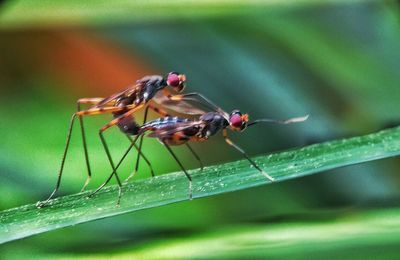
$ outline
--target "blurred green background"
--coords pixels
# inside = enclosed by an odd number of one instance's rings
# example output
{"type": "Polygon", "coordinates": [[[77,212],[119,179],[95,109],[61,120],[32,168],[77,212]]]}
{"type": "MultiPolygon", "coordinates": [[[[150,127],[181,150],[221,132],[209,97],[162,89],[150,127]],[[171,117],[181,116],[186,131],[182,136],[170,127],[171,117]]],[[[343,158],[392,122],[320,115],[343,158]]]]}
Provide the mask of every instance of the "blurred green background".
{"type": "MultiPolygon", "coordinates": [[[[70,115],[75,111],[77,98],[86,97],[104,97],[121,90],[145,75],[177,71],[185,73],[188,79],[187,92],[201,92],[228,111],[237,108],[250,114],[250,118],[285,118],[310,114],[310,120],[303,124],[286,126],[258,126],[231,137],[251,155],[264,154],[332,139],[361,135],[399,124],[400,76],[400,1],[288,1],[212,2],[152,1],[141,3],[118,0],[112,4],[101,1],[57,1],[7,1],[0,4],[0,172],[0,210],[42,200],[53,190],[64,145],[70,115]]],[[[301,223],[320,221],[331,223],[340,216],[348,216],[370,208],[393,207],[399,204],[400,193],[399,160],[395,158],[335,170],[328,173],[247,190],[143,211],[63,229],[3,245],[0,251],[5,258],[35,257],[131,257],[152,248],[161,254],[168,251],[173,241],[193,241],[199,237],[215,236],[228,237],[236,232],[258,230],[277,224],[295,221],[301,223]]],[[[106,115],[87,118],[86,125],[94,177],[89,188],[96,188],[111,172],[96,132],[111,118],[106,115]]],[[[79,132],[75,129],[60,194],[71,194],[79,191],[87,177],[79,132]]],[[[222,138],[216,137],[207,142],[193,145],[207,165],[239,159],[240,155],[224,144],[222,138]]],[[[159,143],[151,139],[145,139],[145,153],[151,160],[158,175],[180,169],[159,143]]],[[[194,252],[185,257],[208,256],[229,257],[264,255],[250,253],[249,248],[237,242],[228,250],[214,246],[207,252],[194,252]]],[[[106,133],[114,158],[118,158],[129,144],[116,128],[106,133]]],[[[328,256],[361,256],[366,245],[373,246],[366,241],[346,250],[327,249],[328,256]]],[[[176,147],[177,152],[189,169],[198,165],[183,147],[176,147]]],[[[133,168],[135,154],[131,154],[119,173],[127,177],[133,168]]],[[[278,256],[305,257],[309,251],[283,251],[278,256]]],[[[149,178],[149,170],[144,166],[136,178],[149,178]]],[[[393,243],[380,244],[381,250],[394,248],[393,243]]],[[[178,249],[184,252],[193,247],[184,244],[178,249]]],[[[365,255],[374,256],[375,251],[365,251],[365,255]]]]}

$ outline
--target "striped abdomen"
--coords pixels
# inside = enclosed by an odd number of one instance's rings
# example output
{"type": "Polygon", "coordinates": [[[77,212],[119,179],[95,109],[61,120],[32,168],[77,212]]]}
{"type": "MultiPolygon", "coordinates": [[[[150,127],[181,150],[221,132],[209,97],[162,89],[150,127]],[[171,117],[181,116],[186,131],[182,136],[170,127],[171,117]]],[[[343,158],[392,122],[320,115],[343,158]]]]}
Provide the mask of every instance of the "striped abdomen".
{"type": "Polygon", "coordinates": [[[161,141],[169,145],[178,145],[186,143],[188,141],[200,141],[198,137],[201,130],[201,122],[192,121],[185,119],[174,117],[165,117],[149,122],[143,126],[142,131],[149,131],[153,132],[147,136],[157,138],[161,141]]]}
{"type": "Polygon", "coordinates": [[[154,120],[150,121],[146,123],[142,126],[142,129],[146,131],[147,130],[153,131],[158,130],[169,128],[171,128],[175,126],[177,126],[178,123],[184,123],[189,121],[190,120],[176,117],[164,117],[154,120]]]}

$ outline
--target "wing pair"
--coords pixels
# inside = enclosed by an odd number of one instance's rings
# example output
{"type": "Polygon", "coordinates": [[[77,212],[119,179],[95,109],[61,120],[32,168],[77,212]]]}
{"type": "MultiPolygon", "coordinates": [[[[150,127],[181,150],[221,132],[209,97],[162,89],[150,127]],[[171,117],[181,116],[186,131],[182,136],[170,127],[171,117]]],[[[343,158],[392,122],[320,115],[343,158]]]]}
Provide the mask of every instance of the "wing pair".
{"type": "MultiPolygon", "coordinates": [[[[168,109],[184,115],[197,116],[207,113],[208,112],[186,101],[176,101],[172,100],[167,96],[171,96],[170,92],[166,90],[160,91],[153,97],[152,101],[168,109]]],[[[139,92],[145,82],[139,81],[138,83],[120,92],[105,98],[92,108],[99,108],[107,106],[111,103],[113,105],[121,98],[129,96],[135,92],[139,92]]],[[[170,127],[160,130],[156,130],[148,136],[157,138],[162,139],[185,129],[201,123],[194,121],[190,121],[188,122],[182,122],[170,127]]]]}

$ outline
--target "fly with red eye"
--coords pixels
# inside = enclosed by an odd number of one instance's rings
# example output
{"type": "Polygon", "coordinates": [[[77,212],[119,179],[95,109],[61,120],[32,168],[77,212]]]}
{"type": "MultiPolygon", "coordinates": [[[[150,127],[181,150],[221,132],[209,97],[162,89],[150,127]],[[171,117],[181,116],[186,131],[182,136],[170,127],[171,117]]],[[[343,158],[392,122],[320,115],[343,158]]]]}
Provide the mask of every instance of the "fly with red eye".
{"type": "Polygon", "coordinates": [[[186,77],[184,74],[181,74],[177,72],[170,72],[167,77],[167,81],[166,79],[167,85],[171,86],[175,88],[177,92],[182,92],[185,87],[186,77]]]}
{"type": "Polygon", "coordinates": [[[247,126],[248,121],[249,119],[247,114],[242,115],[242,113],[238,110],[233,110],[229,117],[229,123],[232,128],[232,130],[239,131],[243,131],[247,126]]]}
{"type": "MultiPolygon", "coordinates": [[[[202,99],[202,104],[213,110],[200,116],[198,120],[190,120],[186,118],[170,117],[166,117],[153,120],[144,124],[139,128],[135,140],[147,134],[148,137],[157,138],[167,149],[185,174],[189,181],[189,198],[192,199],[192,179],[185,168],[171,148],[170,146],[186,144],[189,142],[202,142],[207,140],[212,136],[221,131],[227,144],[234,148],[244,156],[249,162],[254,167],[264,176],[271,181],[275,179],[263,170],[249,157],[245,151],[228,138],[228,129],[242,132],[249,126],[264,122],[271,123],[286,124],[302,122],[307,120],[308,116],[292,118],[286,120],[264,119],[260,119],[249,123],[249,118],[247,114],[243,114],[238,110],[234,110],[229,114],[204,97],[200,95],[202,99]]],[[[135,142],[133,142],[120,161],[117,166],[118,167],[132,148],[135,142]]],[[[107,184],[115,173],[115,170],[109,177],[95,193],[107,184]]],[[[191,94],[182,95],[187,100],[191,100],[191,94]]],[[[118,202],[121,200],[119,195],[118,202]]]]}
{"type": "MultiPolygon", "coordinates": [[[[169,109],[181,114],[192,115],[200,115],[205,112],[184,101],[187,97],[189,100],[198,99],[201,101],[203,97],[197,93],[191,93],[183,95],[177,93],[181,93],[185,87],[186,79],[186,75],[176,72],[171,72],[165,76],[153,75],[144,77],[140,79],[133,85],[122,91],[105,98],[82,98],[77,101],[78,111],[72,115],[68,132],[67,139],[55,188],[48,198],[44,201],[37,203],[37,207],[44,207],[54,196],[60,187],[65,162],[70,142],[75,119],[78,118],[80,122],[80,126],[83,143],[83,147],[87,170],[87,178],[82,190],[83,191],[89,183],[92,176],[86,139],[83,118],[85,116],[111,113],[114,119],[102,127],[99,131],[99,136],[116,179],[119,186],[120,195],[122,191],[122,184],[116,170],[108,146],[104,137],[104,132],[114,126],[118,126],[121,131],[126,135],[132,146],[138,151],[137,163],[140,156],[145,160],[150,169],[152,176],[155,176],[150,161],[141,153],[142,143],[142,138],[137,146],[131,136],[136,134],[140,128],[139,124],[135,121],[134,114],[144,109],[144,124],[147,120],[148,109],[152,109],[157,113],[164,117],[169,115],[164,110],[159,108],[159,106],[169,109]],[[84,110],[80,109],[82,105],[89,105],[88,109],[84,110]]],[[[202,168],[202,163],[197,155],[191,147],[187,145],[188,149],[196,157],[202,168]]],[[[138,169],[138,163],[135,164],[135,173],[138,169]]]]}

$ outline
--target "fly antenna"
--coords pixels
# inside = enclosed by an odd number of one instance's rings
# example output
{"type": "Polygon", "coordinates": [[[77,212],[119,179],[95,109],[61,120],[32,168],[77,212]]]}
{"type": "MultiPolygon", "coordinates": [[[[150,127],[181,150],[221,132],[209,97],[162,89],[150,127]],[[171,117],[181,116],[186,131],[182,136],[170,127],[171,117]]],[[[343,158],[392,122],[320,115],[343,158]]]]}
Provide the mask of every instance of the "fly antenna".
{"type": "Polygon", "coordinates": [[[291,118],[286,120],[267,119],[259,119],[252,122],[247,125],[249,126],[254,125],[258,123],[269,123],[286,124],[297,123],[305,121],[308,119],[309,115],[305,115],[307,116],[291,118]]]}

